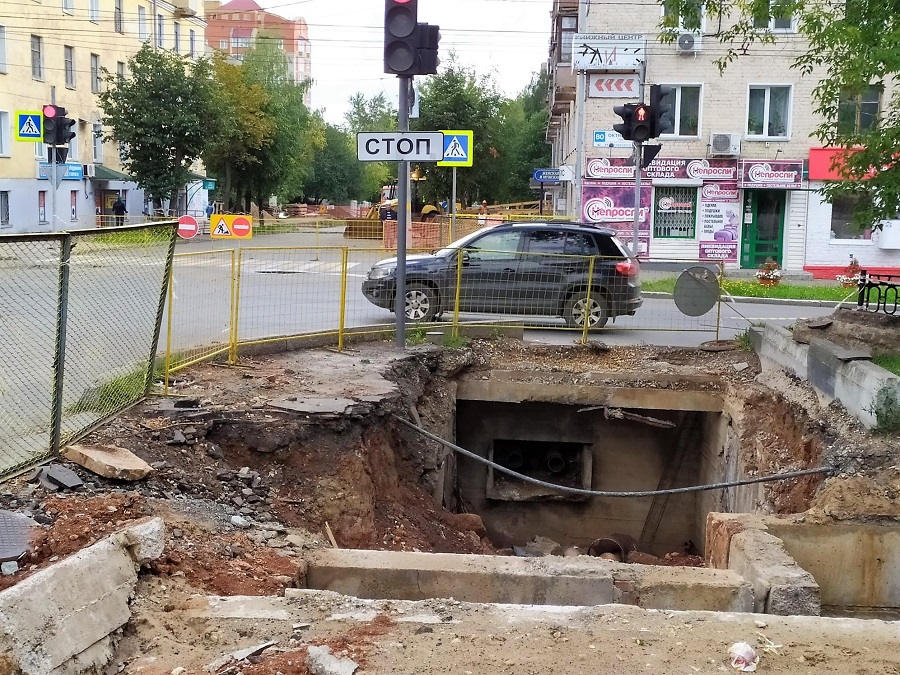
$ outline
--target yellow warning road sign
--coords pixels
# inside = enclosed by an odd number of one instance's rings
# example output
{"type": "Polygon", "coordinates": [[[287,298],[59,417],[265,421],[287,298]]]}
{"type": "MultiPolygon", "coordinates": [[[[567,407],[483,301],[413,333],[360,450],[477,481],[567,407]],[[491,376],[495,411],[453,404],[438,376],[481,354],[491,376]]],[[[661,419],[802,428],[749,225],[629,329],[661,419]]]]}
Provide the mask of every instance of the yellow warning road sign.
{"type": "Polygon", "coordinates": [[[246,215],[236,215],[212,214],[210,224],[210,234],[213,239],[248,239],[252,238],[252,216],[246,215]]]}

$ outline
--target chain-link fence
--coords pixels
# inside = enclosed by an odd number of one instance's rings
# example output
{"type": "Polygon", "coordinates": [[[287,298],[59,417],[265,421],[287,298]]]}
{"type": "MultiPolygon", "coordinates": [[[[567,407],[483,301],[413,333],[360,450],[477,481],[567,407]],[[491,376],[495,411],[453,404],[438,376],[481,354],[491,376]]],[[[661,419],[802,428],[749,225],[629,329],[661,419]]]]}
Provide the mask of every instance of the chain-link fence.
{"type": "Polygon", "coordinates": [[[0,283],[5,291],[0,296],[0,476],[8,475],[41,459],[98,422],[143,397],[151,377],[163,307],[164,292],[174,246],[175,226],[171,222],[100,231],[88,231],[66,234],[0,236],[0,283]]]}

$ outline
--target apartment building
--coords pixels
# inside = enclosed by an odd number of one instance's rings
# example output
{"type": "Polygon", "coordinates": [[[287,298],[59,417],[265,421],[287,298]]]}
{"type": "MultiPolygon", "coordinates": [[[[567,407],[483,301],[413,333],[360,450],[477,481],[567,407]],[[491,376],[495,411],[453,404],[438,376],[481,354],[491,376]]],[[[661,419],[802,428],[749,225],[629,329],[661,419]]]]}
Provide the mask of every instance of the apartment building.
{"type": "Polygon", "coordinates": [[[126,76],[128,59],[148,40],[158,47],[194,56],[203,55],[205,22],[200,17],[200,0],[177,0],[177,4],[154,0],[6,0],[0,4],[0,234],[67,230],[97,226],[102,215],[111,214],[112,203],[121,195],[131,215],[140,215],[146,209],[144,192],[122,170],[117,143],[102,140],[101,114],[96,97],[104,86],[103,71],[126,76]],[[57,189],[51,184],[47,149],[42,143],[16,141],[20,112],[40,112],[43,105],[53,102],[67,109],[69,117],[77,120],[66,163],[58,168],[62,178],[57,189]]]}
{"type": "MultiPolygon", "coordinates": [[[[673,44],[658,39],[663,7],[655,3],[614,4],[573,0],[554,0],[549,68],[551,72],[549,141],[552,145],[554,166],[570,166],[576,179],[555,188],[556,209],[617,230],[625,241],[632,242],[634,209],[639,208],[639,253],[653,259],[724,259],[728,267],[752,269],[771,257],[788,270],[806,270],[825,279],[844,269],[852,254],[869,270],[900,269],[900,221],[888,221],[883,231],[857,231],[850,223],[855,204],[849,199],[827,204],[818,192],[824,181],[836,178],[830,170],[832,150],[820,147],[812,134],[820,121],[814,112],[813,91],[818,81],[816,75],[805,77],[790,65],[806,48],[793,17],[771,17],[758,23],[778,35],[776,45],[754,45],[721,73],[714,62],[726,52],[715,35],[729,24],[729,17],[704,16],[702,32],[675,30],[673,44]],[[613,107],[638,101],[642,64],[646,83],[673,86],[672,131],[659,139],[663,149],[642,174],[642,185],[637,206],[631,144],[615,134],[612,125],[621,122],[613,107]]],[[[874,87],[843,107],[844,123],[866,128],[877,117],[892,91],[874,87]]]]}
{"type": "MultiPolygon", "coordinates": [[[[303,19],[291,20],[265,10],[253,0],[232,0],[224,4],[216,0],[206,0],[205,7],[207,25],[205,39],[209,48],[227,54],[231,60],[241,62],[258,37],[269,37],[277,40],[280,48],[286,55],[290,77],[297,85],[311,80],[311,53],[307,24],[303,19]]],[[[310,93],[307,89],[304,100],[307,106],[311,105],[310,93]]]]}

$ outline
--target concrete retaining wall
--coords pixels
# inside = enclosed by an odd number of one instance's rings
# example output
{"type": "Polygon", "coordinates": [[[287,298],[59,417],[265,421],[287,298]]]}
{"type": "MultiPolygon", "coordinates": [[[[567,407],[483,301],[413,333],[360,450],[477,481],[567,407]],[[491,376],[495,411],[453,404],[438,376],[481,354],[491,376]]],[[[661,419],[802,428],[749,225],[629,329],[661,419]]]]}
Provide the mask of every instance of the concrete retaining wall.
{"type": "Polygon", "coordinates": [[[837,400],[866,426],[870,428],[877,424],[877,419],[870,411],[878,393],[884,386],[893,387],[900,401],[900,377],[867,361],[842,361],[838,356],[840,348],[825,340],[814,340],[808,345],[796,343],[789,330],[776,326],[768,325],[763,330],[751,328],[751,338],[764,370],[778,368],[809,381],[819,394],[829,400],[837,400]]]}
{"type": "Polygon", "coordinates": [[[571,606],[620,603],[658,609],[729,611],[753,611],[753,597],[750,585],[735,573],[727,570],[666,567],[621,564],[583,556],[575,558],[550,557],[534,558],[325,549],[315,552],[308,559],[307,584],[310,589],[327,590],[361,598],[415,600],[430,598],[452,598],[466,602],[571,606]]]}
{"type": "Polygon", "coordinates": [[[129,601],[134,591],[140,565],[161,555],[165,542],[163,521],[158,517],[137,522],[53,565],[34,574],[0,594],[0,663],[6,657],[26,675],[76,675],[84,671],[105,668],[115,647],[113,634],[130,619],[129,601]]]}

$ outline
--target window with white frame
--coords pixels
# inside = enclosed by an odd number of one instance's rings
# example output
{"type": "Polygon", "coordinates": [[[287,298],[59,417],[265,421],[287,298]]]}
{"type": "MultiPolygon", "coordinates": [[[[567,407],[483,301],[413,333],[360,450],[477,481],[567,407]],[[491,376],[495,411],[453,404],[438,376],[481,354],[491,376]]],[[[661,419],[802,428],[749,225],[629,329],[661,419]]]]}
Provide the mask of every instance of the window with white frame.
{"type": "Polygon", "coordinates": [[[158,47],[162,47],[164,43],[164,16],[161,14],[157,14],[156,21],[156,44],[158,47]]]}
{"type": "Polygon", "coordinates": [[[196,33],[193,29],[189,29],[189,57],[194,58],[196,54],[196,33]]]}
{"type": "Polygon", "coordinates": [[[74,0],[62,0],[62,9],[64,13],[70,14],[74,14],[74,0]]]}
{"type": "Polygon", "coordinates": [[[747,134],[748,138],[756,137],[762,139],[788,138],[790,134],[791,90],[791,85],[751,85],[749,89],[748,101],[747,134]]]}
{"type": "Polygon", "coordinates": [[[148,39],[147,12],[143,6],[138,6],[138,29],[139,39],[143,41],[148,39]]]}
{"type": "Polygon", "coordinates": [[[99,93],[101,89],[101,75],[100,56],[92,53],[90,56],[90,65],[91,91],[94,93],[99,93]]]}
{"type": "Polygon", "coordinates": [[[75,88],[76,84],[75,77],[74,47],[70,46],[64,46],[65,87],[70,88],[75,88]]]}
{"type": "Polygon", "coordinates": [[[34,144],[35,158],[44,161],[48,161],[47,146],[42,142],[35,142],[34,144]]]}
{"type": "Polygon", "coordinates": [[[173,51],[178,54],[180,50],[181,27],[179,22],[173,22],[173,38],[174,42],[173,51]]]}
{"type": "Polygon", "coordinates": [[[678,6],[670,1],[664,0],[662,4],[663,20],[663,24],[665,28],[671,31],[688,31],[696,33],[700,33],[704,30],[705,18],[704,6],[700,3],[690,3],[681,8],[688,11],[678,13],[678,6]]]}
{"type": "Polygon", "coordinates": [[[94,123],[92,126],[92,161],[95,163],[103,163],[103,144],[102,125],[98,123],[94,123]]]}
{"type": "Polygon", "coordinates": [[[220,40],[219,46],[220,45],[220,50],[227,50],[228,48],[228,40],[220,40]]]}
{"type": "Polygon", "coordinates": [[[42,38],[39,36],[31,35],[30,39],[31,53],[31,59],[32,77],[36,80],[43,80],[43,48],[42,38]]]}
{"type": "Polygon", "coordinates": [[[776,2],[774,7],[771,1],[768,3],[762,3],[763,12],[754,16],[754,28],[765,30],[767,29],[773,32],[796,32],[796,25],[793,16],[782,11],[780,11],[776,2]]]}
{"type": "Polygon", "coordinates": [[[7,73],[6,42],[6,30],[5,26],[0,25],[0,73],[7,73]]]}
{"type": "Polygon", "coordinates": [[[124,33],[124,23],[123,0],[115,0],[114,19],[114,30],[119,33],[124,33]]]}
{"type": "Polygon", "coordinates": [[[116,72],[118,80],[121,81],[125,79],[126,70],[125,69],[126,67],[124,62],[118,61],[116,67],[116,72]]]}
{"type": "Polygon", "coordinates": [[[99,0],[89,0],[89,20],[94,23],[99,23],[100,12],[99,7],[99,0]]]}
{"type": "Polygon", "coordinates": [[[11,228],[10,217],[10,207],[9,203],[10,193],[9,191],[0,191],[0,228],[11,228]]]}
{"type": "Polygon", "coordinates": [[[874,129],[879,116],[881,96],[883,89],[881,85],[870,85],[863,92],[855,94],[845,92],[842,96],[838,112],[838,129],[841,134],[856,134],[868,132],[874,129]]]}
{"type": "Polygon", "coordinates": [[[11,153],[11,148],[10,135],[11,137],[10,115],[9,111],[0,111],[0,156],[8,157],[11,153]]]}
{"type": "Polygon", "coordinates": [[[231,48],[249,48],[250,44],[250,37],[231,37],[231,48]]]}
{"type": "Polygon", "coordinates": [[[666,116],[673,129],[664,136],[698,137],[700,128],[701,85],[671,85],[673,90],[669,97],[671,107],[666,116]]]}

